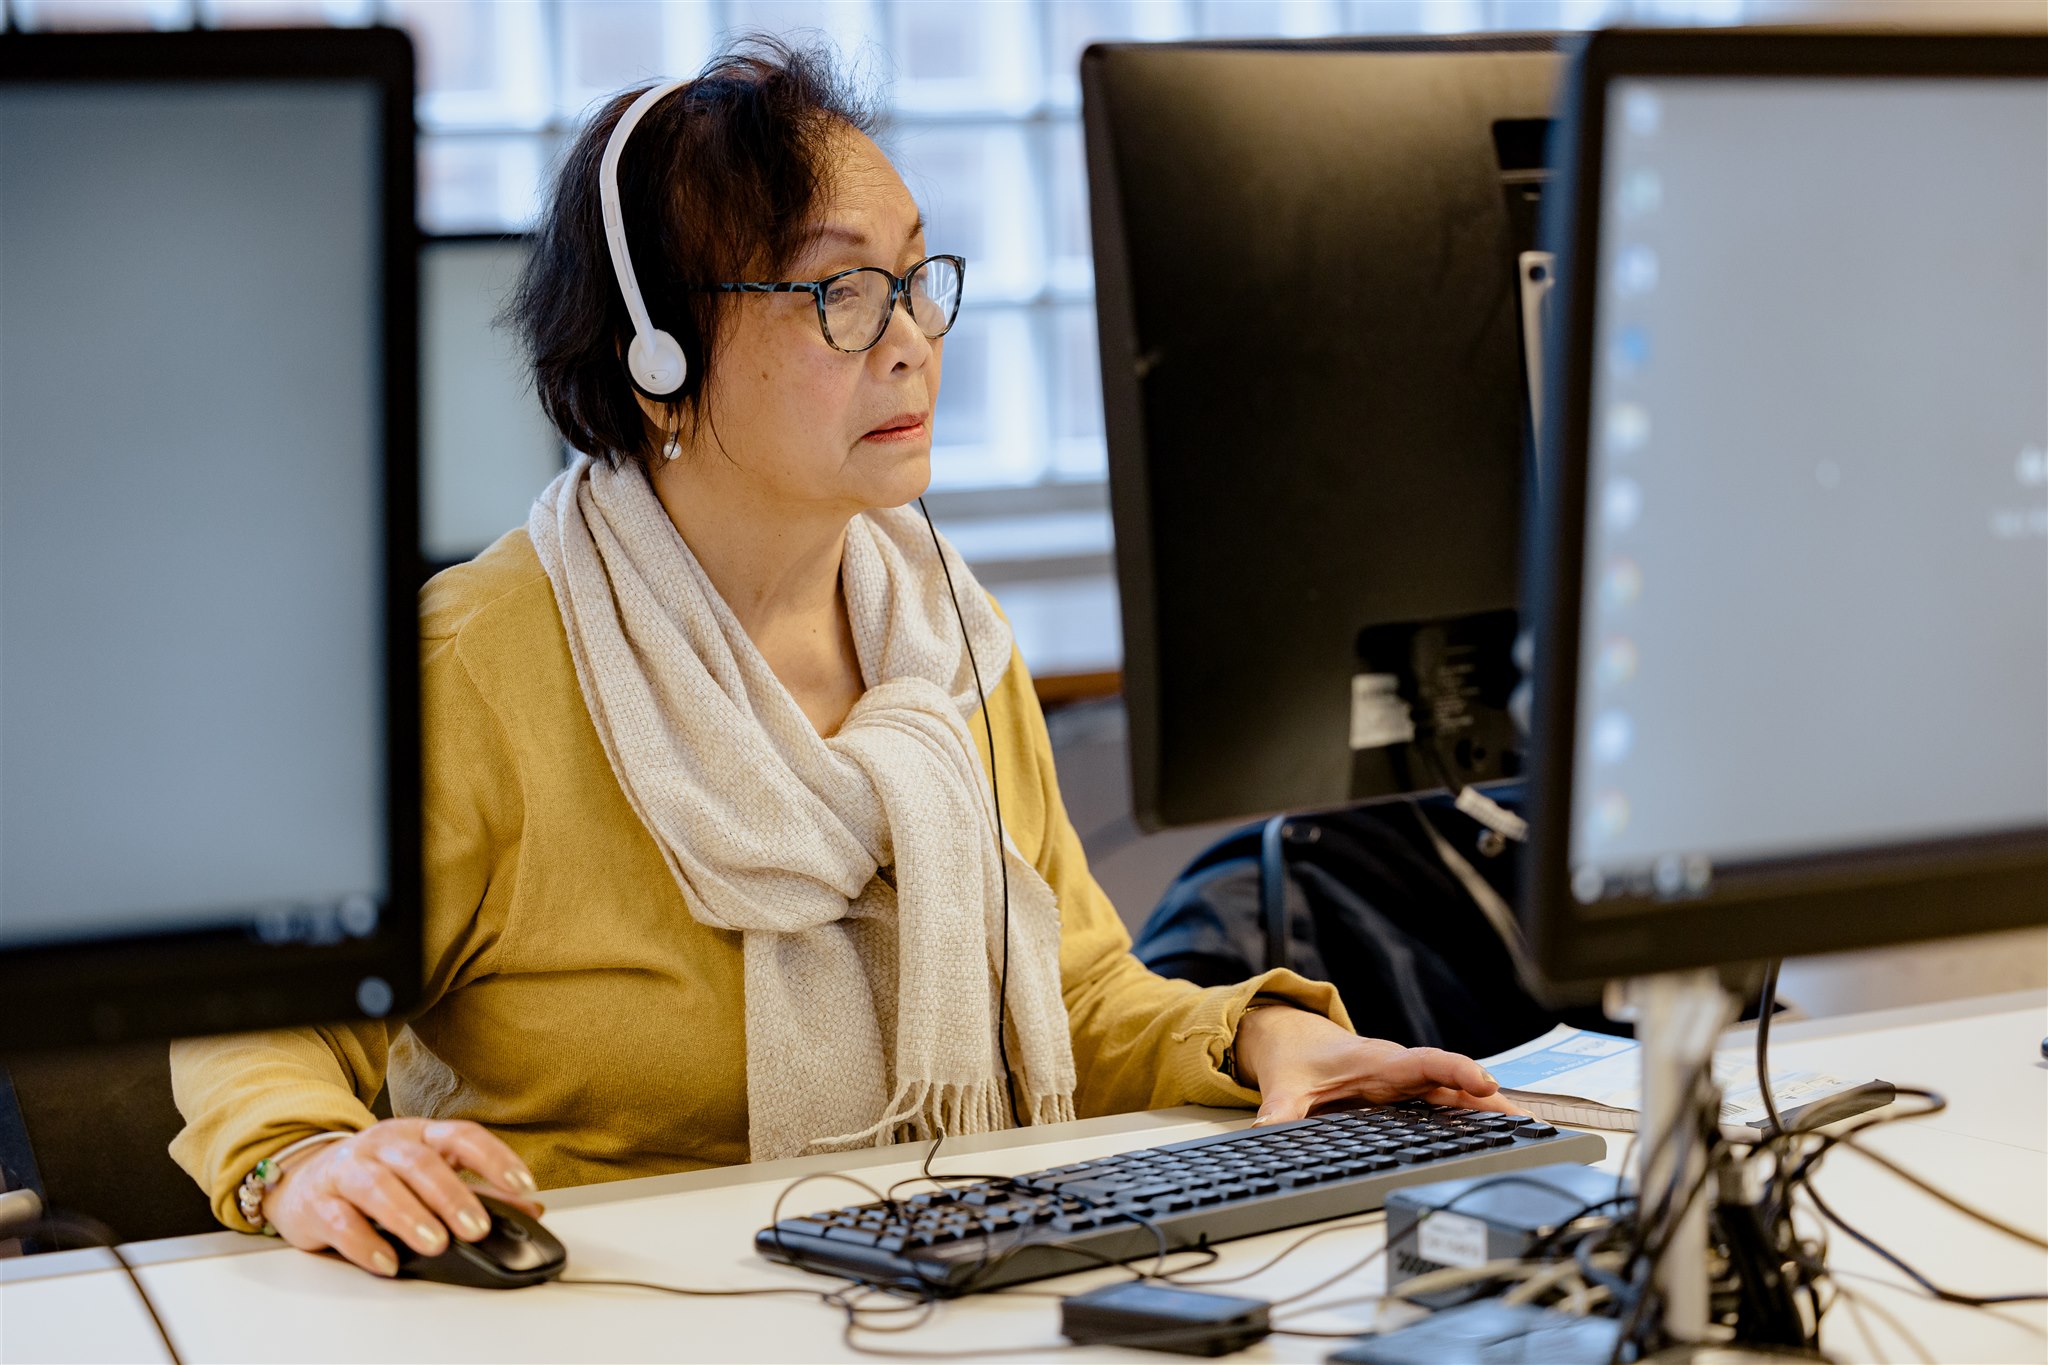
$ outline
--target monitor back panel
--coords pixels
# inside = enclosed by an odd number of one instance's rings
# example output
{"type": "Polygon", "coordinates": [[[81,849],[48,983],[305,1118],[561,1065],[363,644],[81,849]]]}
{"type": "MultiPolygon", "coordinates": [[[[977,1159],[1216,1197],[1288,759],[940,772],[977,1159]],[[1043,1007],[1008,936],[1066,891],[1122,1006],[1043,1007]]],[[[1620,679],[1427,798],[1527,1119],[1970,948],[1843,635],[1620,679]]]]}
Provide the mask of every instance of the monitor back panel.
{"type": "Polygon", "coordinates": [[[1095,47],[1083,65],[1105,391],[1138,815],[1155,826],[1330,804],[1433,785],[1397,744],[1352,744],[1362,632],[1404,623],[1494,621],[1516,607],[1527,426],[1516,265],[1533,232],[1529,148],[1540,146],[1561,64],[1547,37],[1376,51],[1321,45],[1095,47]]]}

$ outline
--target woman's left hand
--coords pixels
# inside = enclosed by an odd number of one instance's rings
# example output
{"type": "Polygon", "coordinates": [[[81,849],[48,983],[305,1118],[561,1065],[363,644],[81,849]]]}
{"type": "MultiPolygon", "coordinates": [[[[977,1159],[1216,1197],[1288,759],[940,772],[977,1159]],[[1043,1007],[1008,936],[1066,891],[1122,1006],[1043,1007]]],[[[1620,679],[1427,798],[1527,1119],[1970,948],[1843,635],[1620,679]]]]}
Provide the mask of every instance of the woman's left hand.
{"type": "Polygon", "coordinates": [[[1353,1099],[1379,1104],[1417,1098],[1435,1104],[1519,1113],[1501,1096],[1496,1081],[1471,1058],[1436,1048],[1406,1048],[1384,1040],[1359,1037],[1322,1016],[1302,1009],[1275,1005],[1247,1012],[1240,1021],[1234,1047],[1239,1080],[1263,1095],[1257,1122],[1270,1123],[1301,1118],[1335,1101],[1353,1099]]]}

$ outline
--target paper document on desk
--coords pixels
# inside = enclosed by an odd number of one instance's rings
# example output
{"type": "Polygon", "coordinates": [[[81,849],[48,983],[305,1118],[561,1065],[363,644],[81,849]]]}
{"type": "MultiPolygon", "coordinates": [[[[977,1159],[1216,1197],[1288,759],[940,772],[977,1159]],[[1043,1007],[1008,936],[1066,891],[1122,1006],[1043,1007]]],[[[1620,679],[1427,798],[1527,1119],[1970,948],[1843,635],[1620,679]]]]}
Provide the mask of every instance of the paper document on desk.
{"type": "MultiPolygon", "coordinates": [[[[1632,1040],[1559,1025],[1546,1034],[1480,1062],[1498,1080],[1508,1100],[1545,1121],[1619,1131],[1635,1131],[1641,1102],[1640,1047],[1632,1040]]],[[[1879,1081],[1852,1081],[1823,1072],[1774,1071],[1773,1093],[1789,1127],[1803,1127],[1801,1120],[1826,1122],[1891,1101],[1893,1088],[1879,1081]]],[[[1755,1074],[1753,1053],[1731,1050],[1715,1057],[1715,1073],[1723,1089],[1722,1126],[1765,1131],[1769,1122],[1755,1074]]]]}

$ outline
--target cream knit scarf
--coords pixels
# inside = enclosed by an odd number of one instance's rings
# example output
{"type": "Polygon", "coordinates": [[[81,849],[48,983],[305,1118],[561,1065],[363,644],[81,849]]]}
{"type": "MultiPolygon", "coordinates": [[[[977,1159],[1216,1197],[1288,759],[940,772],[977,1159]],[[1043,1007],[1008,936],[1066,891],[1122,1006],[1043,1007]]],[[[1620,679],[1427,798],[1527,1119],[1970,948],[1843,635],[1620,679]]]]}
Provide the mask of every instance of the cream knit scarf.
{"type": "MultiPolygon", "coordinates": [[[[833,737],[822,739],[755,647],[675,528],[638,465],[613,469],[581,456],[535,502],[527,528],[556,595],[584,700],[618,780],[701,923],[742,933],[751,1158],[757,1160],[920,1137],[995,1130],[1011,1122],[996,1040],[1004,897],[989,789],[966,723],[981,705],[931,535],[916,512],[901,508],[857,516],[847,528],[841,577],[866,691],[833,737]]],[[[1019,1112],[1028,1124],[1072,1119],[1075,1074],[1060,979],[1058,909],[1050,887],[1004,838],[1011,909],[1007,1023],[1019,1112]]],[[[992,690],[1010,660],[1011,633],[950,546],[945,552],[984,684],[992,690]]]]}

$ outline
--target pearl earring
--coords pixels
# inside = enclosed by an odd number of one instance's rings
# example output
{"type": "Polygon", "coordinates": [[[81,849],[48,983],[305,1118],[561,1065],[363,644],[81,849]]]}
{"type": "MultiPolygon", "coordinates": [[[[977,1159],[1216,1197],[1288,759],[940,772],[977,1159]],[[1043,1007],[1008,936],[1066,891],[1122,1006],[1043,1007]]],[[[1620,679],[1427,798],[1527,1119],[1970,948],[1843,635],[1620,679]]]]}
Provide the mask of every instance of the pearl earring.
{"type": "Polygon", "coordinates": [[[665,463],[674,461],[681,454],[680,431],[680,420],[676,426],[671,429],[661,450],[661,457],[665,463]]]}

